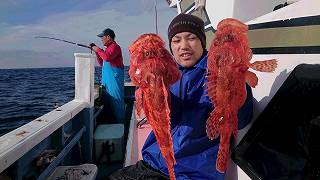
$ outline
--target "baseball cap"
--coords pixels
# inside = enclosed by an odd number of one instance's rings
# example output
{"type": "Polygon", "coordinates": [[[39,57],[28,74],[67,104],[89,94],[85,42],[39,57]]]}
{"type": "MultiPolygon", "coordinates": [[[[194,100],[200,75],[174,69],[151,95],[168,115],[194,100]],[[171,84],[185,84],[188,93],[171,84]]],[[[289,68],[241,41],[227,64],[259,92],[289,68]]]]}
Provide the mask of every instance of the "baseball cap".
{"type": "Polygon", "coordinates": [[[114,31],[108,28],[106,29],[104,29],[101,33],[96,36],[101,37],[109,35],[112,39],[113,38],[114,40],[115,35],[114,31]]]}

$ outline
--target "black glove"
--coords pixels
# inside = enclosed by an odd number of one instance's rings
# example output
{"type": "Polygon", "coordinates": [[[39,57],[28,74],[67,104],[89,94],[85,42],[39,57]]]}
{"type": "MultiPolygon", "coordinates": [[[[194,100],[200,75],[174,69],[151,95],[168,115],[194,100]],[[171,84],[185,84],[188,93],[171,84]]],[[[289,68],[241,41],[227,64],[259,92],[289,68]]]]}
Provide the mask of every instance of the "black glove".
{"type": "Polygon", "coordinates": [[[89,43],[91,44],[89,45],[92,49],[93,46],[97,46],[93,43],[89,43]]]}

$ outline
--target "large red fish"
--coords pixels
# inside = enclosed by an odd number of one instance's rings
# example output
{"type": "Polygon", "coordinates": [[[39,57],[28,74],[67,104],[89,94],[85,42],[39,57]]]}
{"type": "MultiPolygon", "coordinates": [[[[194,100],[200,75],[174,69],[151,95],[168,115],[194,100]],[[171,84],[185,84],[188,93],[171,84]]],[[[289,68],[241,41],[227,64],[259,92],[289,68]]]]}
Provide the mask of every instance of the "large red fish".
{"type": "Polygon", "coordinates": [[[208,94],[214,105],[214,109],[207,121],[206,131],[209,138],[214,139],[220,135],[220,141],[216,164],[216,169],[220,172],[225,172],[227,164],[229,158],[230,140],[232,136],[236,137],[238,128],[238,119],[237,117],[238,111],[244,103],[246,99],[246,91],[245,84],[248,83],[251,87],[255,87],[258,82],[257,75],[247,70],[250,68],[263,72],[270,72],[274,71],[277,65],[277,61],[275,59],[262,61],[257,61],[253,63],[249,63],[252,57],[252,52],[249,46],[247,35],[248,30],[248,26],[236,19],[229,18],[223,20],[219,23],[215,34],[215,38],[212,42],[208,55],[208,94]]]}
{"type": "Polygon", "coordinates": [[[175,82],[180,78],[180,73],[177,65],[174,61],[171,55],[165,47],[164,41],[156,34],[145,34],[140,36],[140,37],[129,46],[130,56],[130,65],[129,74],[133,84],[140,88],[136,90],[136,98],[137,112],[139,115],[143,107],[143,109],[148,121],[152,128],[160,148],[162,154],[167,164],[169,175],[171,180],[175,180],[174,168],[173,168],[176,163],[172,142],[170,122],[170,110],[169,105],[170,99],[169,86],[175,82]]]}

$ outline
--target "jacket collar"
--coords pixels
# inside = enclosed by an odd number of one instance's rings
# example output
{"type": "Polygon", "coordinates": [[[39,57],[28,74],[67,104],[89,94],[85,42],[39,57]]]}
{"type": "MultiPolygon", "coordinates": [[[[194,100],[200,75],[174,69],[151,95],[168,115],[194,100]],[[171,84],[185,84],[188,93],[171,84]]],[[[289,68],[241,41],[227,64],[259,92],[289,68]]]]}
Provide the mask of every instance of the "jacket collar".
{"type": "Polygon", "coordinates": [[[116,43],[114,42],[116,41],[112,40],[110,41],[105,45],[106,47],[111,46],[109,45],[116,43]]]}

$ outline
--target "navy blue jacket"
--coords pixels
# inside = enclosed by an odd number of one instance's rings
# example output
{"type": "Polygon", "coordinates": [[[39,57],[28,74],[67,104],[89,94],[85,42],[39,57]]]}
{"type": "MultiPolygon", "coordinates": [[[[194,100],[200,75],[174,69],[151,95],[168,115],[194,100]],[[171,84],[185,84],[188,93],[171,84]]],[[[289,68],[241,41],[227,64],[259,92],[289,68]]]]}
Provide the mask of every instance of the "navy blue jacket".
{"type": "MultiPolygon", "coordinates": [[[[186,69],[182,67],[180,67],[182,74],[181,79],[171,86],[171,132],[173,140],[174,153],[177,163],[174,168],[178,180],[183,180],[187,179],[198,180],[212,179],[217,180],[224,180],[224,174],[219,173],[215,167],[216,159],[219,143],[219,139],[213,140],[209,140],[206,134],[206,121],[213,109],[213,105],[207,95],[205,84],[206,80],[207,56],[207,52],[205,52],[200,61],[191,68],[186,69]]],[[[143,160],[152,167],[168,175],[167,167],[153,132],[151,132],[142,150],[143,160]]],[[[250,121],[252,117],[253,101],[251,88],[247,85],[247,98],[245,103],[238,113],[238,125],[239,129],[245,127],[250,121]]]]}

